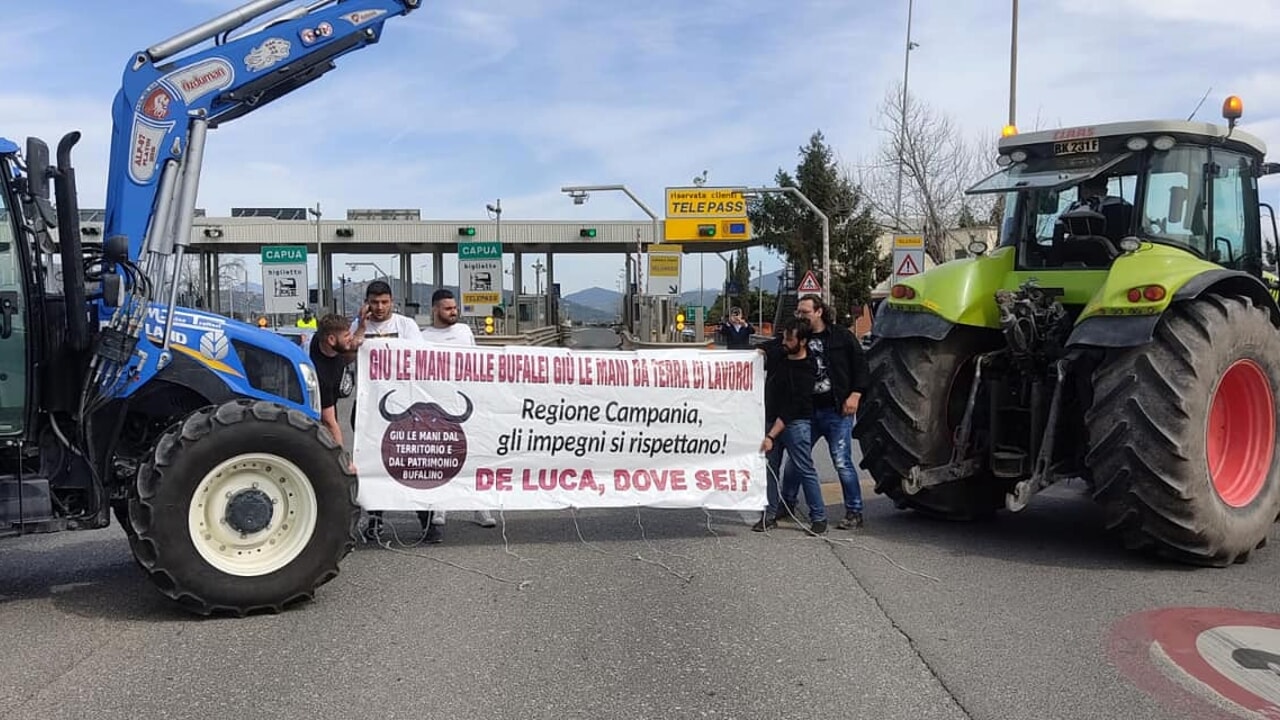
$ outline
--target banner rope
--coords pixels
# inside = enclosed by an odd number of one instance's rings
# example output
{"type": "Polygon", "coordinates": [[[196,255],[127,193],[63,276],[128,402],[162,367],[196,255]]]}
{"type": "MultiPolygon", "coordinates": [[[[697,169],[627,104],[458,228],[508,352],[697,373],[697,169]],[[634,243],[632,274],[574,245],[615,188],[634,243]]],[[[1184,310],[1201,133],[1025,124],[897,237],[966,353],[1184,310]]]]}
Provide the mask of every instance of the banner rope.
{"type": "Polygon", "coordinates": [[[391,541],[384,538],[376,543],[382,547],[392,552],[412,557],[434,561],[463,571],[479,575],[501,583],[513,585],[519,590],[523,590],[528,586],[532,584],[532,580],[515,580],[498,576],[480,569],[473,568],[441,558],[400,548],[412,548],[419,545],[425,537],[425,530],[418,542],[411,546],[405,544],[399,540],[399,536],[393,524],[384,521],[382,525],[384,529],[390,529],[391,534],[402,547],[398,548],[391,546],[391,541]]]}
{"type": "MultiPolygon", "coordinates": [[[[795,514],[791,505],[783,502],[781,496],[781,477],[766,465],[768,475],[772,478],[778,488],[780,504],[796,524],[805,529],[806,533],[810,536],[824,541],[831,545],[843,545],[861,550],[878,556],[894,567],[905,573],[927,579],[937,583],[942,583],[941,579],[929,574],[907,568],[899,563],[886,553],[849,538],[843,539],[832,539],[828,534],[818,535],[811,533],[811,525],[801,519],[795,514]]],[[[767,534],[771,531],[766,527],[764,532],[767,534]]],[[[805,538],[802,542],[809,542],[805,538]]]]}

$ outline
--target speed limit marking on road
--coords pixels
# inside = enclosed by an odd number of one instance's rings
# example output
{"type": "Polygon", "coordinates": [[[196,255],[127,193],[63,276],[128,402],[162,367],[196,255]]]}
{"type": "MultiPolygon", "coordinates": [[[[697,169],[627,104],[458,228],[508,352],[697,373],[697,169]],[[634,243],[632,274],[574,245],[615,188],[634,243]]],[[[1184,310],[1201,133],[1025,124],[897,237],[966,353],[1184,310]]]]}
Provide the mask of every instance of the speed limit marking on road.
{"type": "Polygon", "coordinates": [[[1114,625],[1109,641],[1111,660],[1133,682],[1162,701],[1185,707],[1193,698],[1201,703],[1197,717],[1243,717],[1280,719],[1280,615],[1223,608],[1176,607],[1149,611],[1125,617],[1114,625]]]}

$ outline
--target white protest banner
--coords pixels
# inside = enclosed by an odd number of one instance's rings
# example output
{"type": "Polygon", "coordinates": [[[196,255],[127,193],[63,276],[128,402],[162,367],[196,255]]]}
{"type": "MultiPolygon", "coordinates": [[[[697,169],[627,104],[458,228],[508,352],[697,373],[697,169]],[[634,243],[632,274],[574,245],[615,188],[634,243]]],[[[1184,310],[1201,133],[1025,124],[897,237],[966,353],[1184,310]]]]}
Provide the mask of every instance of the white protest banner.
{"type": "Polygon", "coordinates": [[[542,347],[465,347],[392,339],[365,342],[359,351],[354,456],[359,478],[359,503],[368,510],[503,510],[641,506],[756,511],[766,505],[765,461],[759,450],[764,428],[763,361],[754,351],[664,350],[630,352],[594,352],[542,347]]]}

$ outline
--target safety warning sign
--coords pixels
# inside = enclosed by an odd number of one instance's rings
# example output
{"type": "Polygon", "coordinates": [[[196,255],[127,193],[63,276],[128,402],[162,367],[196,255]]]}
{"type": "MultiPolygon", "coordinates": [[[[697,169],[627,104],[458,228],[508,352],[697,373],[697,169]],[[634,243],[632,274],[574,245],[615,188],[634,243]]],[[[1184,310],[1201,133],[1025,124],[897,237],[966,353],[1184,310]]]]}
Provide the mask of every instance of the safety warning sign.
{"type": "Polygon", "coordinates": [[[924,268],[924,248],[923,235],[895,235],[893,249],[893,275],[892,282],[896,283],[913,276],[920,274],[924,268]]]}
{"type": "Polygon", "coordinates": [[[796,291],[798,295],[813,294],[821,294],[822,288],[813,271],[811,270],[806,272],[801,281],[798,285],[796,291]]]}

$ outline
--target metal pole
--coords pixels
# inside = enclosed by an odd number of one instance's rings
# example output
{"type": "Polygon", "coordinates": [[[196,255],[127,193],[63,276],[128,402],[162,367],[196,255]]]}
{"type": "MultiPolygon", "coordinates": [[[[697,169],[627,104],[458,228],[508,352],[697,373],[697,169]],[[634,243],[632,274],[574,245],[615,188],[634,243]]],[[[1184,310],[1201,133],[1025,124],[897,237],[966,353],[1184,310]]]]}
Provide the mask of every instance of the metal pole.
{"type": "Polygon", "coordinates": [[[903,171],[906,139],[907,107],[910,53],[913,47],[911,39],[911,29],[913,9],[913,0],[908,0],[908,14],[906,48],[905,52],[903,84],[900,109],[900,121],[898,131],[898,162],[896,199],[894,223],[897,229],[902,230],[902,197],[903,171]]]}
{"type": "MultiPolygon", "coordinates": [[[[596,191],[620,191],[624,193],[650,217],[652,225],[652,234],[651,243],[659,243],[659,220],[657,215],[626,186],[621,184],[612,184],[608,185],[572,186],[561,187],[561,192],[568,193],[584,193],[596,191]]],[[[636,294],[640,296],[642,283],[641,266],[643,259],[642,235],[637,231],[636,242],[636,254],[635,277],[636,294]]],[[[632,302],[628,287],[628,308],[632,302]]],[[[580,202],[580,198],[575,198],[575,202],[580,202]]],[[[634,332],[639,328],[632,327],[634,332]]],[[[638,317],[633,320],[638,323],[638,317]]]]}
{"type": "Polygon", "coordinates": [[[789,186],[787,187],[777,187],[743,188],[739,190],[744,194],[779,193],[795,195],[810,210],[818,216],[822,224],[822,269],[823,283],[822,296],[824,301],[828,306],[831,302],[830,245],[830,225],[828,216],[815,204],[796,187],[789,186]]]}
{"type": "Polygon", "coordinates": [[[322,216],[320,202],[318,201],[315,208],[316,222],[317,258],[317,268],[318,298],[319,302],[318,305],[322,308],[329,308],[326,304],[327,298],[322,243],[322,235],[320,221],[322,216]]]}
{"type": "Polygon", "coordinates": [[[763,333],[763,266],[762,261],[758,261],[758,326],[763,333]]]}
{"type": "Polygon", "coordinates": [[[1017,56],[1018,12],[1019,0],[1012,0],[1011,46],[1010,69],[1009,119],[1008,124],[1016,127],[1016,90],[1017,56]]]}

